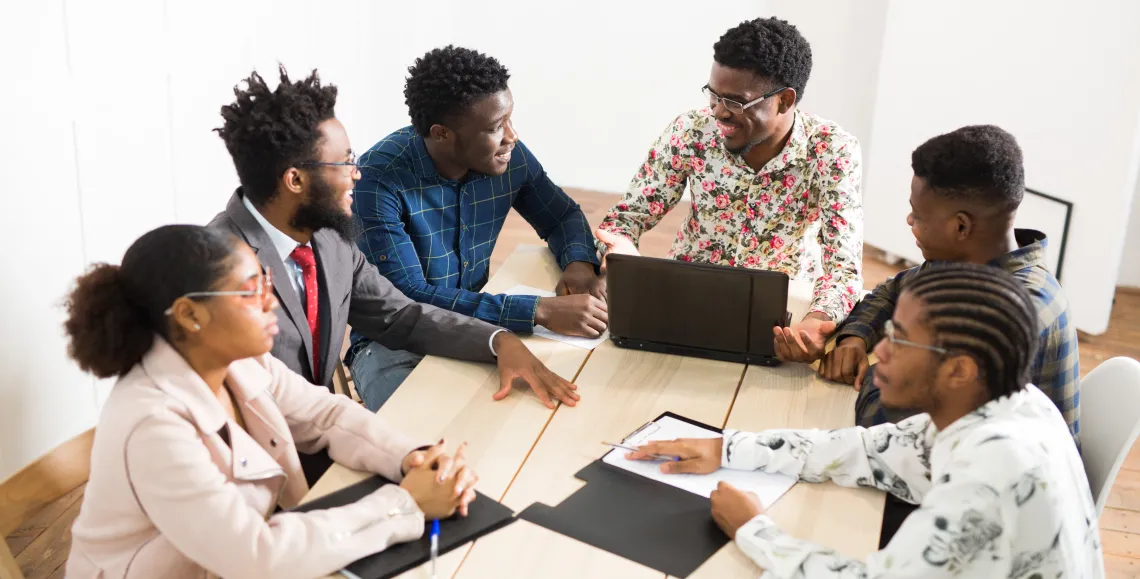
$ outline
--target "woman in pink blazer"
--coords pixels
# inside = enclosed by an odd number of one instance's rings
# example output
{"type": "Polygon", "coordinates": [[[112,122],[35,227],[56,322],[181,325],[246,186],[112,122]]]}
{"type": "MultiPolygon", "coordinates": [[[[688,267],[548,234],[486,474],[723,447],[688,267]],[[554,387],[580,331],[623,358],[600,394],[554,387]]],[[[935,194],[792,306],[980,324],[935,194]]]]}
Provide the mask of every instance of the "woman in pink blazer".
{"type": "Polygon", "coordinates": [[[96,431],[90,478],[73,532],[73,543],[65,574],[71,579],[145,577],[309,578],[334,572],[353,561],[397,543],[421,538],[425,520],[466,513],[476,479],[460,452],[448,457],[441,444],[427,446],[414,442],[348,398],[314,387],[268,354],[277,330],[272,281],[248,246],[227,233],[196,226],[174,225],[148,232],[127,250],[121,266],[100,264],[80,278],[68,301],[69,352],[82,368],[100,377],[120,377],[103,409],[96,431]],[[308,489],[297,454],[324,449],[346,467],[377,473],[400,484],[386,485],[353,505],[307,513],[274,512],[296,506],[308,489]]]}

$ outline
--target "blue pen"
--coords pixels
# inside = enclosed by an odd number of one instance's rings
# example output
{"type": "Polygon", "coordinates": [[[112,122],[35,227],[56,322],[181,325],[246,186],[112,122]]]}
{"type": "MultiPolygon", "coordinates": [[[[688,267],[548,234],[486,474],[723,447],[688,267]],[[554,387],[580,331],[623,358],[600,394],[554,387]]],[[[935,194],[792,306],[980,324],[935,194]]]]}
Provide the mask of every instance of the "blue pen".
{"type": "Polygon", "coordinates": [[[432,579],[436,579],[437,575],[436,573],[438,554],[438,546],[440,530],[440,525],[438,519],[432,521],[432,525],[430,538],[431,568],[431,575],[432,579]]]}
{"type": "MultiPolygon", "coordinates": [[[[648,455],[652,458],[660,460],[677,461],[683,460],[679,456],[675,456],[655,454],[648,455]]],[[[633,452],[638,452],[640,449],[613,443],[603,442],[604,445],[633,452]]]]}

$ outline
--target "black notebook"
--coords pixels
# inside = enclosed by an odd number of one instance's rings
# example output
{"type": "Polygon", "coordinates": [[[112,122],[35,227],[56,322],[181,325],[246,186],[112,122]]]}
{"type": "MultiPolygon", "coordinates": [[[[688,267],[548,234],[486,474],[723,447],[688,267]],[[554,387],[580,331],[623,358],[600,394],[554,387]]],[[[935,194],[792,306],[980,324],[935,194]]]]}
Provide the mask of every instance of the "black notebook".
{"type": "MultiPolygon", "coordinates": [[[[455,516],[440,522],[439,552],[440,556],[454,549],[505,526],[515,521],[512,510],[478,492],[477,497],[469,506],[468,517],[455,516]]],[[[348,573],[361,579],[379,579],[392,577],[412,569],[430,560],[430,522],[420,540],[392,545],[387,549],[354,562],[345,568],[348,573]]],[[[365,480],[295,508],[293,512],[305,512],[343,506],[357,501],[383,486],[392,482],[379,475],[365,480]]]]}
{"type": "MultiPolygon", "coordinates": [[[[728,542],[728,538],[713,521],[709,499],[610,465],[599,458],[582,469],[574,476],[588,483],[555,507],[536,502],[519,514],[520,518],[675,577],[687,577],[728,542]]],[[[666,412],[659,419],[668,416],[719,432],[721,429],[666,412]]]]}

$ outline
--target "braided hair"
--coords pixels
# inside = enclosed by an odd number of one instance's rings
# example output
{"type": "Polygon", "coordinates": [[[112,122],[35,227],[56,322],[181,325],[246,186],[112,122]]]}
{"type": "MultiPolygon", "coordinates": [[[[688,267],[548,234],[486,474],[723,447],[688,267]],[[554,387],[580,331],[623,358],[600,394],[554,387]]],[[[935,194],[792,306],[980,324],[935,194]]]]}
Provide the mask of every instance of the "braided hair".
{"type": "Polygon", "coordinates": [[[1029,294],[1020,282],[1004,271],[995,267],[964,263],[945,263],[931,266],[920,271],[908,281],[903,289],[925,305],[925,322],[933,331],[937,345],[950,351],[970,356],[977,364],[991,400],[1006,396],[1023,389],[1030,380],[1030,371],[1039,337],[1036,309],[1029,294]]]}

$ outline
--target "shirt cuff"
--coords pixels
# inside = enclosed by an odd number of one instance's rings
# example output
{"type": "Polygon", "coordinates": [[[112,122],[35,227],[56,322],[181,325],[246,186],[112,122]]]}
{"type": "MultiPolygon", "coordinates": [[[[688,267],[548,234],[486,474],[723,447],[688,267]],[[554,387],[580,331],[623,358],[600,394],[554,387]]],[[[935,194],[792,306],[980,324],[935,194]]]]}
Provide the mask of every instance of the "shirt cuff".
{"type": "Polygon", "coordinates": [[[878,332],[869,324],[863,322],[849,321],[841,326],[835,334],[835,343],[838,345],[844,339],[848,337],[857,337],[863,339],[867,345],[868,353],[876,346],[879,340],[877,336],[878,332]]]}
{"type": "Polygon", "coordinates": [[[595,271],[599,267],[600,261],[596,247],[582,243],[569,243],[563,249],[559,257],[560,266],[563,270],[571,263],[579,261],[589,263],[595,266],[595,271]]]}
{"type": "Polygon", "coordinates": [[[505,329],[498,329],[492,333],[489,339],[488,344],[490,350],[493,357],[498,357],[498,354],[493,344],[495,338],[499,333],[510,332],[505,329]]]}
{"type": "Polygon", "coordinates": [[[504,305],[498,321],[487,320],[512,332],[531,333],[535,326],[535,318],[539,297],[531,295],[507,295],[504,299],[504,305]]]}
{"type": "Polygon", "coordinates": [[[772,452],[770,448],[756,443],[756,433],[740,431],[731,429],[723,429],[721,465],[727,469],[752,471],[760,468],[767,464],[772,452]]]}

